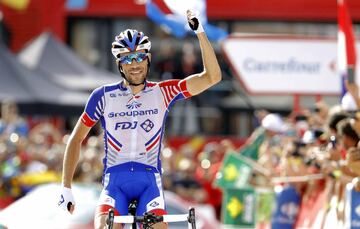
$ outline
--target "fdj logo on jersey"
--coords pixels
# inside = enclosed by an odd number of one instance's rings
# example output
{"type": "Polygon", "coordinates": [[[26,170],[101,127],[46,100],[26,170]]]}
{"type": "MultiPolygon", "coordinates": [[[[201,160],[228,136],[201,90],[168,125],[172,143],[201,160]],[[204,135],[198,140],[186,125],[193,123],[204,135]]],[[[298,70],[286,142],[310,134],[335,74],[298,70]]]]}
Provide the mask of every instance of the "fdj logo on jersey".
{"type": "Polygon", "coordinates": [[[137,126],[138,122],[136,121],[134,122],[119,122],[115,124],[115,130],[122,129],[122,130],[127,129],[135,129],[137,126]]]}

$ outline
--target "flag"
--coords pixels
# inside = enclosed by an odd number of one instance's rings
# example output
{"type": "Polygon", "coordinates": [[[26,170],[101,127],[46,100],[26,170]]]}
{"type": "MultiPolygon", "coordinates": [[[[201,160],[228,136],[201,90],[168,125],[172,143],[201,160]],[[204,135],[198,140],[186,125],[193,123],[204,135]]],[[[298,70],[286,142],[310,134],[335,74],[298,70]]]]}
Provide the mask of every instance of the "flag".
{"type": "Polygon", "coordinates": [[[209,39],[215,41],[221,40],[227,37],[228,33],[224,30],[215,26],[211,25],[207,22],[206,9],[206,0],[165,0],[164,2],[171,12],[170,14],[166,14],[151,0],[147,0],[146,5],[146,13],[149,18],[157,24],[158,24],[167,32],[175,36],[175,37],[182,38],[186,36],[188,32],[191,32],[187,20],[186,11],[189,9],[194,11],[198,16],[200,20],[209,39]]]}
{"type": "Polygon", "coordinates": [[[257,190],[256,188],[256,219],[257,225],[266,224],[271,222],[271,217],[275,206],[274,201],[275,195],[273,190],[271,189],[267,189],[261,188],[263,189],[258,188],[257,190]]]}
{"type": "Polygon", "coordinates": [[[300,196],[294,187],[290,186],[285,187],[277,186],[275,189],[275,196],[276,208],[272,216],[271,225],[273,226],[270,228],[293,229],[298,215],[300,202],[300,196]]]}
{"type": "Polygon", "coordinates": [[[15,10],[20,10],[18,11],[26,10],[26,9],[28,6],[30,2],[30,0],[0,0],[0,3],[6,6],[15,10]]]}
{"type": "Polygon", "coordinates": [[[248,163],[243,160],[241,156],[234,152],[229,152],[225,157],[222,165],[220,170],[217,174],[215,182],[215,185],[223,189],[230,188],[237,188],[246,187],[250,178],[252,174],[252,167],[248,163]]]}
{"type": "Polygon", "coordinates": [[[360,192],[355,191],[352,183],[349,183],[346,187],[346,202],[345,207],[346,205],[345,212],[345,228],[355,229],[356,228],[360,228],[360,192]]]}
{"type": "Polygon", "coordinates": [[[251,158],[253,160],[257,161],[258,159],[259,152],[258,152],[260,147],[264,141],[266,136],[264,128],[258,128],[254,133],[254,140],[252,140],[251,144],[248,145],[242,149],[241,149],[239,153],[243,156],[251,158]]]}
{"type": "Polygon", "coordinates": [[[249,187],[250,188],[244,188],[240,189],[234,188],[226,189],[223,196],[222,215],[222,222],[226,225],[237,225],[236,229],[240,227],[254,228],[255,224],[255,218],[256,198],[254,189],[249,187]]]}
{"type": "Polygon", "coordinates": [[[344,84],[344,80],[350,77],[354,77],[354,73],[356,62],[356,57],[355,42],[353,30],[352,25],[351,18],[348,11],[346,0],[337,0],[338,6],[338,70],[342,78],[342,97],[346,92],[344,84]]]}

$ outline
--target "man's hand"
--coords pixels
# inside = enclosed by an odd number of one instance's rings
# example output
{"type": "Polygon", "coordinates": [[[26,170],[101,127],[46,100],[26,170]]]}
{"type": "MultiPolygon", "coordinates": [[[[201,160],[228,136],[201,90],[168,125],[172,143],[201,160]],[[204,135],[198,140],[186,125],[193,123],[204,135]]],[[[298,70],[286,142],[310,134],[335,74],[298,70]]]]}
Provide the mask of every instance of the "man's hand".
{"type": "Polygon", "coordinates": [[[62,189],[59,200],[58,205],[61,208],[65,211],[67,211],[71,213],[72,214],[74,210],[75,204],[75,202],[71,189],[66,187],[62,187],[62,189]]]}
{"type": "MultiPolygon", "coordinates": [[[[346,157],[349,169],[353,172],[359,176],[360,176],[360,150],[357,148],[353,147],[348,150],[347,153],[346,157]]],[[[360,183],[359,185],[359,191],[360,189],[360,183]]]]}
{"type": "Polygon", "coordinates": [[[355,101],[358,99],[359,95],[359,89],[356,83],[349,83],[348,80],[345,80],[345,86],[348,92],[351,94],[355,101]]]}
{"type": "Polygon", "coordinates": [[[204,31],[204,30],[201,23],[198,18],[192,11],[188,10],[187,11],[187,18],[189,26],[196,34],[199,33],[205,32],[204,31]]]}

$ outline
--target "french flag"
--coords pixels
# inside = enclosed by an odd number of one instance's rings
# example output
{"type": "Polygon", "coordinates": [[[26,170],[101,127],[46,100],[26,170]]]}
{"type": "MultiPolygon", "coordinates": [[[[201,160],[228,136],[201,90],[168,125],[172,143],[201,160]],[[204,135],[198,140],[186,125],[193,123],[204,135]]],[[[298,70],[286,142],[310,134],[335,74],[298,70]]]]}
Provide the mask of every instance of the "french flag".
{"type": "Polygon", "coordinates": [[[356,51],[354,35],[352,26],[352,22],[347,7],[346,0],[337,0],[338,6],[338,70],[342,78],[342,98],[346,94],[346,90],[344,82],[345,79],[349,79],[351,77],[355,77],[354,73],[356,64],[356,51]]]}
{"type": "Polygon", "coordinates": [[[164,13],[156,3],[152,0],[146,0],[146,13],[149,18],[153,21],[161,26],[166,32],[170,33],[176,37],[181,38],[185,37],[190,30],[187,20],[186,15],[187,8],[191,10],[198,15],[200,20],[209,39],[214,41],[218,41],[226,38],[229,34],[224,30],[212,25],[207,22],[206,7],[206,0],[164,0],[165,5],[169,9],[171,13],[164,13]]]}

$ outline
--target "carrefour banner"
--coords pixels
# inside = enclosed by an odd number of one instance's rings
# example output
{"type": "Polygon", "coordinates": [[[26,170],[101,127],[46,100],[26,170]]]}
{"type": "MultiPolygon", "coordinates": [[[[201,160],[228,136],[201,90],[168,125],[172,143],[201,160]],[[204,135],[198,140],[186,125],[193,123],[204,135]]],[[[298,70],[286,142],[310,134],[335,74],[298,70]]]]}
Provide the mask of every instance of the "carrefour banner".
{"type": "Polygon", "coordinates": [[[341,80],[337,70],[336,62],[337,58],[337,44],[335,39],[321,39],[299,38],[279,36],[234,36],[225,40],[222,47],[226,57],[239,79],[247,90],[251,93],[256,94],[298,94],[335,95],[341,93],[341,80]]]}

